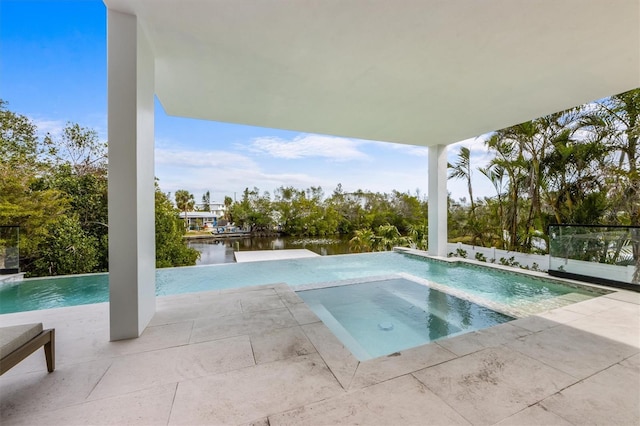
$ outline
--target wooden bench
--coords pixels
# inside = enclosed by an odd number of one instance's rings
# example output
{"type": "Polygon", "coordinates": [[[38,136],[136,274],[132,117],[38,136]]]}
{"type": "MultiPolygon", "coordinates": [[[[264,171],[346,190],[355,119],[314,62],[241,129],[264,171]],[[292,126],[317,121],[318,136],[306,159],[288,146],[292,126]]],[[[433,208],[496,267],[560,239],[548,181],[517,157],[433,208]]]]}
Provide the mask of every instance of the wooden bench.
{"type": "Polygon", "coordinates": [[[44,349],[48,371],[51,372],[55,370],[55,329],[51,329],[43,330],[42,323],[36,323],[5,327],[0,327],[0,376],[41,347],[44,346],[44,349]]]}

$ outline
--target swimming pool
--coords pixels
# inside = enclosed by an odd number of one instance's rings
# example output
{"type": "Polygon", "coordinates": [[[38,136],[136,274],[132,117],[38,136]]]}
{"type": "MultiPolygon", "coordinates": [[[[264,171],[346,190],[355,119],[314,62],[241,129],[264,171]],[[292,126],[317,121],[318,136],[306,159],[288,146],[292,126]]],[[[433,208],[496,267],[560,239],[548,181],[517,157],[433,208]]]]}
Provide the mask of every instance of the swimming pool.
{"type": "Polygon", "coordinates": [[[360,362],[397,352],[444,338],[485,328],[513,320],[514,318],[468,300],[462,299],[406,278],[399,277],[380,280],[306,290],[296,292],[332,332],[351,352],[360,362]]]}
{"type": "MultiPolygon", "coordinates": [[[[459,263],[451,264],[396,252],[373,253],[325,256],[312,258],[160,269],[156,271],[156,295],[169,295],[277,283],[286,283],[294,287],[304,285],[405,273],[460,290],[473,295],[512,305],[542,303],[570,294],[587,298],[599,295],[584,289],[569,287],[555,281],[538,279],[521,274],[509,273],[489,268],[459,263]]],[[[74,276],[28,279],[17,283],[5,284],[0,288],[0,313],[16,312],[102,302],[108,301],[108,274],[90,274],[74,276]]]]}

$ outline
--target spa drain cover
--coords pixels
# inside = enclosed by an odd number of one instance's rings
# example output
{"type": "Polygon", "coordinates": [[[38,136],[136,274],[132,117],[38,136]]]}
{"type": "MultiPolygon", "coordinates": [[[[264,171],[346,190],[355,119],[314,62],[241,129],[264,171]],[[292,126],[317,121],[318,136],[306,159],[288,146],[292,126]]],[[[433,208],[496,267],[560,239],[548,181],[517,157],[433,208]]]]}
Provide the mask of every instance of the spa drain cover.
{"type": "Polygon", "coordinates": [[[385,331],[389,331],[393,330],[394,327],[392,323],[388,322],[381,322],[383,323],[379,323],[378,326],[381,330],[385,331]]]}

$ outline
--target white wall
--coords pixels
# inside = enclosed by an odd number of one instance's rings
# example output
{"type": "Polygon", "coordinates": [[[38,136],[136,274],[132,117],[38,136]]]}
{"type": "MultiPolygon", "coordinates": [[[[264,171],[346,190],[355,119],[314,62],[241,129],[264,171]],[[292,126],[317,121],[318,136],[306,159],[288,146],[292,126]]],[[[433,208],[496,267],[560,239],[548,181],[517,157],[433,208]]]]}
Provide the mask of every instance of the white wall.
{"type": "Polygon", "coordinates": [[[526,254],[493,248],[489,248],[477,246],[473,246],[460,243],[448,243],[448,254],[457,255],[456,250],[459,249],[466,251],[467,254],[466,259],[475,259],[476,253],[480,253],[485,256],[487,263],[494,259],[494,264],[501,264],[500,258],[509,259],[513,257],[513,261],[517,262],[522,267],[526,267],[546,272],[550,269],[570,273],[616,281],[627,283],[632,283],[633,276],[635,271],[635,266],[622,266],[583,261],[554,257],[551,258],[547,255],[526,254]]]}
{"type": "Polygon", "coordinates": [[[547,271],[549,266],[549,255],[544,255],[526,254],[493,248],[489,248],[477,246],[473,246],[460,243],[448,243],[447,248],[448,248],[447,253],[452,253],[456,256],[456,249],[466,250],[468,259],[475,259],[476,253],[480,253],[484,255],[488,263],[494,258],[494,263],[501,264],[500,259],[502,258],[509,259],[513,256],[515,262],[518,262],[520,266],[532,269],[537,269],[541,271],[547,271]]]}
{"type": "MultiPolygon", "coordinates": [[[[626,266],[622,266],[599,263],[554,257],[550,257],[550,269],[570,273],[600,278],[628,283],[633,283],[633,277],[635,270],[635,266],[631,265],[626,266]]],[[[636,282],[635,284],[640,284],[636,282]]]]}

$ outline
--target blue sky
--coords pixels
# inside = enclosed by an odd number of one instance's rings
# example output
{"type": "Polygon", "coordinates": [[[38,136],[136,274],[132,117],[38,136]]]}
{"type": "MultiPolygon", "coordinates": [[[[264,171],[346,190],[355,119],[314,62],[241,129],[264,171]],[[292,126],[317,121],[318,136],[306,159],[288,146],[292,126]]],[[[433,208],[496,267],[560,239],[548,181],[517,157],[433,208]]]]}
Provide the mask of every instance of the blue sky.
{"type": "MultiPolygon", "coordinates": [[[[271,192],[281,186],[307,187],[320,185],[328,196],[339,182],[347,192],[359,189],[383,192],[397,191],[427,194],[427,148],[335,137],[173,117],[165,114],[160,103],[156,101],[155,136],[156,140],[155,173],[164,192],[174,192],[178,189],[188,189],[198,201],[208,189],[213,200],[222,200],[226,195],[239,197],[245,186],[271,192]]],[[[106,10],[101,0],[38,1],[34,0],[0,0],[0,97],[9,103],[9,109],[29,117],[43,134],[49,132],[55,135],[70,121],[96,130],[102,140],[107,140],[106,123],[106,10]]],[[[449,146],[449,159],[453,162],[461,144],[471,147],[473,166],[483,166],[488,158],[482,142],[468,140],[449,146]]],[[[478,173],[474,183],[474,196],[493,196],[489,182],[478,173]]],[[[448,181],[449,190],[455,199],[466,196],[466,184],[461,181],[448,181]]]]}

